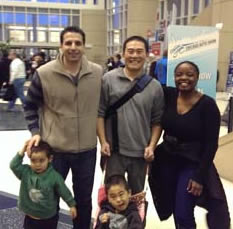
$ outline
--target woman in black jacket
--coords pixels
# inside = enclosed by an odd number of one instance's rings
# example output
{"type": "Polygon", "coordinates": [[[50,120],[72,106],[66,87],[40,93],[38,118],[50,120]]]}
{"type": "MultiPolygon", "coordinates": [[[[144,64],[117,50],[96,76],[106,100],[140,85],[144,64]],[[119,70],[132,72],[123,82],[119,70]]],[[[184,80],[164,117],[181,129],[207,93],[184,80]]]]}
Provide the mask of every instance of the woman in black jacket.
{"type": "Polygon", "coordinates": [[[207,219],[209,228],[214,229],[230,229],[230,219],[225,194],[219,177],[213,163],[214,157],[217,151],[220,125],[220,113],[216,104],[212,98],[197,91],[196,88],[199,76],[199,69],[193,62],[185,61],[177,65],[174,72],[176,88],[169,87],[164,89],[165,99],[165,110],[162,119],[162,127],[164,131],[163,139],[163,143],[157,147],[155,154],[156,158],[153,163],[150,180],[151,189],[156,208],[161,220],[167,219],[172,213],[175,221],[176,229],[195,229],[196,225],[194,215],[194,208],[198,204],[207,209],[208,213],[207,219]]]}

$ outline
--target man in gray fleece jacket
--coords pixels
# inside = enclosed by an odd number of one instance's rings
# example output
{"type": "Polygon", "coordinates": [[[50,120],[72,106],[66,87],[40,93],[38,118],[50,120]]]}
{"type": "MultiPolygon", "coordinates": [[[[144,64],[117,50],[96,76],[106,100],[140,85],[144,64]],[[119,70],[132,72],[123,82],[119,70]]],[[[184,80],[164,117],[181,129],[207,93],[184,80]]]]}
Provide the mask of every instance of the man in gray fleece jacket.
{"type": "Polygon", "coordinates": [[[110,176],[115,175],[124,175],[127,171],[129,185],[133,194],[142,191],[144,186],[147,162],[153,160],[154,156],[154,150],[159,139],[161,131],[160,120],[163,110],[164,102],[163,95],[163,91],[160,84],[154,78],[142,92],[137,94],[117,110],[117,128],[119,151],[114,150],[113,144],[117,139],[112,136],[112,128],[111,117],[106,120],[106,113],[109,107],[133,87],[138,80],[144,75],[143,68],[146,59],[148,55],[148,46],[147,42],[143,37],[137,36],[131,36],[123,43],[123,56],[125,60],[125,67],[115,69],[107,73],[103,76],[97,128],[101,146],[101,151],[103,156],[107,156],[106,179],[110,176]]]}
{"type": "Polygon", "coordinates": [[[88,61],[84,54],[85,34],[80,28],[74,27],[67,27],[61,32],[60,41],[60,47],[61,53],[56,60],[50,62],[42,66],[35,71],[26,99],[25,112],[25,116],[28,123],[28,127],[32,134],[32,137],[29,143],[28,152],[30,157],[30,149],[33,145],[37,145],[40,139],[47,141],[54,151],[53,167],[65,178],[71,168],[72,174],[73,188],[75,201],[79,207],[78,212],[79,217],[73,220],[74,229],[86,229],[90,228],[92,205],[92,201],[91,197],[93,185],[96,160],[96,146],[97,142],[96,129],[96,123],[100,92],[102,72],[102,68],[98,65],[88,61]]]}

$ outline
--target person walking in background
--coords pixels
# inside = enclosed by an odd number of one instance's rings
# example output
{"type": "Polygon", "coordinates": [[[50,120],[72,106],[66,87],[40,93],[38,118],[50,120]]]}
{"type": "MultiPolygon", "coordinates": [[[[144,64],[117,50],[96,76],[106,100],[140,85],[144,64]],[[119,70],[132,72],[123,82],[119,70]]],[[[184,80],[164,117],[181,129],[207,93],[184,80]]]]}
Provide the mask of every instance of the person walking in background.
{"type": "Polygon", "coordinates": [[[47,142],[52,148],[54,152],[53,166],[62,176],[65,180],[71,168],[72,176],[74,197],[78,207],[78,213],[79,217],[73,220],[74,229],[86,229],[90,228],[92,205],[92,190],[93,186],[96,161],[96,149],[97,143],[96,126],[101,84],[101,80],[103,71],[101,66],[87,60],[84,51],[86,37],[84,31],[78,27],[71,26],[65,28],[60,35],[60,48],[61,52],[56,59],[47,63],[36,70],[27,94],[25,108],[25,118],[28,123],[28,127],[32,134],[32,137],[28,144],[28,153],[30,157],[30,149],[33,145],[37,145],[41,139],[47,142]]]}
{"type": "Polygon", "coordinates": [[[24,229],[57,229],[57,204],[61,196],[70,208],[70,213],[72,218],[76,218],[77,216],[76,204],[71,193],[65,184],[61,175],[54,170],[51,164],[52,158],[52,150],[46,142],[41,141],[37,147],[32,147],[30,161],[30,165],[22,164],[28,142],[25,143],[24,146],[16,155],[12,160],[10,164],[11,169],[17,178],[21,179],[20,191],[18,205],[19,209],[25,214],[24,225],[24,229]]]}
{"type": "Polygon", "coordinates": [[[33,60],[31,64],[31,66],[30,73],[32,77],[36,69],[45,64],[46,63],[45,60],[45,53],[43,52],[39,52],[37,53],[33,56],[33,60]]]}
{"type": "Polygon", "coordinates": [[[101,146],[101,151],[102,155],[107,157],[106,175],[106,179],[113,175],[120,175],[124,176],[126,171],[128,174],[128,182],[133,194],[143,191],[144,186],[147,161],[153,160],[155,147],[160,136],[160,120],[163,110],[163,93],[161,85],[155,80],[148,76],[151,80],[142,92],[137,94],[121,107],[117,111],[117,121],[111,125],[111,116],[108,121],[105,117],[110,106],[120,99],[124,95],[144,76],[144,64],[148,54],[148,43],[142,36],[134,36],[127,38],[123,45],[123,54],[125,61],[125,68],[117,68],[105,74],[102,80],[102,86],[97,130],[101,146]],[[118,139],[112,136],[113,125],[116,125],[118,139]]]}
{"type": "Polygon", "coordinates": [[[106,64],[107,68],[107,71],[110,71],[114,69],[115,68],[115,64],[114,57],[110,56],[112,57],[109,57],[106,64]]]}
{"type": "Polygon", "coordinates": [[[157,62],[157,60],[153,60],[150,64],[149,73],[150,76],[158,80],[156,75],[155,74],[155,70],[157,62]]]}
{"type": "Polygon", "coordinates": [[[156,209],[161,220],[166,220],[172,213],[174,218],[176,229],[195,229],[196,225],[194,215],[194,209],[197,204],[208,211],[207,218],[207,222],[210,229],[230,229],[230,218],[226,198],[222,184],[213,162],[218,147],[218,143],[220,124],[220,113],[216,104],[212,98],[197,91],[196,87],[199,76],[199,69],[197,65],[189,61],[185,61],[178,64],[175,68],[174,73],[174,77],[176,88],[168,87],[164,87],[165,104],[165,109],[162,118],[161,124],[164,131],[163,141],[156,149],[155,154],[156,156],[153,162],[149,182],[156,209]]]}
{"type": "Polygon", "coordinates": [[[6,51],[4,51],[2,57],[0,61],[0,89],[2,88],[3,84],[7,84],[8,86],[10,74],[10,65],[11,61],[8,57],[8,52],[6,51]]]}
{"type": "Polygon", "coordinates": [[[10,77],[9,84],[12,84],[14,88],[15,92],[15,94],[13,100],[10,101],[8,105],[8,111],[14,111],[14,108],[17,97],[18,99],[19,97],[23,106],[25,104],[24,87],[24,86],[26,75],[25,63],[20,59],[18,54],[14,51],[13,50],[9,52],[8,58],[11,60],[12,60],[10,64],[10,77]]]}
{"type": "Polygon", "coordinates": [[[166,49],[163,53],[163,57],[157,61],[155,69],[155,73],[154,74],[156,79],[160,82],[163,87],[166,86],[167,82],[167,60],[168,62],[167,57],[167,51],[166,49]]]}
{"type": "Polygon", "coordinates": [[[115,61],[114,68],[123,67],[124,67],[124,64],[121,59],[121,55],[119,54],[115,54],[113,58],[114,58],[114,63],[115,61]]]}

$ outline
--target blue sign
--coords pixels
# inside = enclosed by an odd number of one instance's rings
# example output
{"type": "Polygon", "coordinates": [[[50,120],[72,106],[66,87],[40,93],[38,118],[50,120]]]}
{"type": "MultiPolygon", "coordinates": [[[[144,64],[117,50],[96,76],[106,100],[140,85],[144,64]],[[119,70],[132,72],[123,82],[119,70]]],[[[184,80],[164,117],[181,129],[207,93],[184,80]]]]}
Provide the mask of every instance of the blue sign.
{"type": "Polygon", "coordinates": [[[219,33],[216,27],[184,26],[176,25],[172,25],[168,27],[168,58],[167,81],[167,86],[175,86],[174,77],[174,70],[176,65],[184,61],[191,61],[195,63],[199,68],[200,72],[198,84],[197,89],[203,93],[208,95],[214,98],[216,97],[216,89],[217,67],[218,53],[219,37],[219,33]]]}

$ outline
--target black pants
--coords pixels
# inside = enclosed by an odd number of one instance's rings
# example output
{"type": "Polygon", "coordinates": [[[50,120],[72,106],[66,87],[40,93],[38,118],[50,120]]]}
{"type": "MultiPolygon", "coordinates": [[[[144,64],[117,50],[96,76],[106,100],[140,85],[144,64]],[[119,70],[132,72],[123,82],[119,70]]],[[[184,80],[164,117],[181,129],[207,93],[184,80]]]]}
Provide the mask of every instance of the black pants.
{"type": "Polygon", "coordinates": [[[147,163],[143,157],[136,158],[138,157],[130,157],[122,155],[118,153],[112,153],[112,154],[107,160],[106,172],[105,181],[111,176],[114,175],[120,175],[124,176],[127,171],[127,175],[129,186],[133,194],[139,193],[139,192],[143,191],[144,187],[146,171],[146,167],[147,163]]]}
{"type": "Polygon", "coordinates": [[[92,190],[94,181],[94,177],[96,161],[96,147],[95,149],[83,152],[74,154],[70,153],[55,153],[53,160],[53,166],[62,176],[65,180],[67,176],[70,168],[72,172],[73,190],[74,194],[74,198],[77,204],[78,216],[73,221],[73,229],[89,229],[91,224],[92,202],[92,190]]]}
{"type": "Polygon", "coordinates": [[[32,218],[27,215],[26,214],[24,221],[24,229],[57,229],[58,217],[58,215],[53,216],[52,218],[46,219],[38,219],[40,220],[34,219],[32,218]]]}

